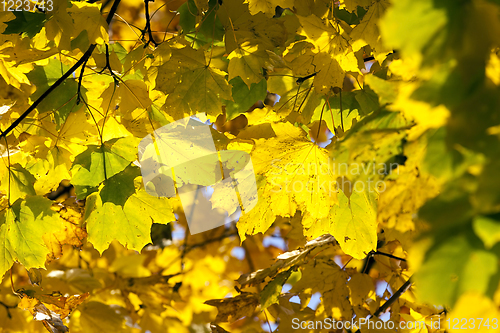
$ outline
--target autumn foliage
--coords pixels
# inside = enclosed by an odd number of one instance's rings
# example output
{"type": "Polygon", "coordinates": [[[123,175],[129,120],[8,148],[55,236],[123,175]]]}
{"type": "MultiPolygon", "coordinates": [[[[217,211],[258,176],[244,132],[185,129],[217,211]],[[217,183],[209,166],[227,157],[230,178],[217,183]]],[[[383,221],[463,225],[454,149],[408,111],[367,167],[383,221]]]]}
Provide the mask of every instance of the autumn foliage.
{"type": "MultiPolygon", "coordinates": [[[[454,332],[465,327],[475,332],[496,332],[500,315],[500,1],[496,0],[155,0],[113,0],[109,1],[29,0],[4,2],[0,17],[0,271],[0,332],[264,332],[292,332],[301,321],[300,332],[321,332],[312,322],[369,320],[374,323],[426,323],[417,329],[332,328],[329,332],[454,332]],[[144,189],[137,149],[141,139],[168,123],[194,115],[209,125],[217,150],[240,150],[250,154],[257,184],[258,204],[231,223],[191,236],[179,198],[154,197],[144,189]]],[[[232,213],[227,189],[214,192],[210,199],[212,206],[232,213]]]]}

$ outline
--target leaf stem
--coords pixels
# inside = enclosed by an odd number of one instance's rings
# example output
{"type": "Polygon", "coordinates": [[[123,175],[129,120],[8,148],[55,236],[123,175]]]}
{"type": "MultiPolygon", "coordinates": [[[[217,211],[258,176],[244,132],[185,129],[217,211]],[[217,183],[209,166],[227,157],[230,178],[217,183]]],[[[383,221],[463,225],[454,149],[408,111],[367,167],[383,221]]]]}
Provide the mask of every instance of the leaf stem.
{"type": "Polygon", "coordinates": [[[343,113],[342,96],[342,90],[340,90],[339,94],[340,110],[341,126],[342,131],[345,132],[344,128],[343,119],[343,113]]]}

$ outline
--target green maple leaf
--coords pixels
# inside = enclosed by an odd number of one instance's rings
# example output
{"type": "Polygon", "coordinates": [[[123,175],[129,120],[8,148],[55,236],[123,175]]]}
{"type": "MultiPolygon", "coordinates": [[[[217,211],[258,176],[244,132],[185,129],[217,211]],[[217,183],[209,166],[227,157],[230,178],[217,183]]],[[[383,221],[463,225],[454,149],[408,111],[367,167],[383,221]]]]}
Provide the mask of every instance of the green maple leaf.
{"type": "Polygon", "coordinates": [[[292,273],[291,269],[286,271],[279,274],[271,281],[266,285],[262,292],[260,296],[260,302],[263,309],[267,308],[273,304],[278,303],[279,299],[283,286],[292,273]]]}
{"type": "MultiPolygon", "coordinates": [[[[122,171],[133,161],[137,159],[137,140],[131,137],[113,139],[105,142],[102,146],[88,145],[87,150],[76,156],[71,170],[73,177],[71,181],[73,185],[83,187],[94,187],[98,185],[103,181],[113,176],[122,171]]],[[[79,199],[82,196],[78,195],[79,199]]]]}
{"type": "Polygon", "coordinates": [[[100,253],[107,249],[112,240],[117,240],[127,248],[139,251],[146,245],[151,242],[150,231],[152,223],[165,223],[176,220],[167,198],[158,198],[150,195],[140,188],[136,188],[133,184],[142,184],[142,180],[134,180],[141,174],[136,166],[131,166],[105,181],[100,191],[89,195],[87,199],[85,218],[87,225],[88,239],[100,253]]]}
{"type": "Polygon", "coordinates": [[[46,17],[44,13],[21,11],[15,11],[11,12],[17,17],[15,19],[7,22],[6,21],[7,27],[2,34],[8,35],[9,34],[20,34],[24,37],[26,36],[32,39],[43,28],[46,21],[46,17]]]}
{"type": "MultiPolygon", "coordinates": [[[[81,106],[76,106],[78,85],[76,80],[72,78],[68,78],[56,88],[54,92],[50,96],[50,98],[46,98],[37,106],[37,110],[41,113],[48,112],[54,112],[55,119],[58,126],[61,126],[65,121],[70,113],[79,110],[81,106]]],[[[27,76],[36,90],[31,97],[34,100],[38,98],[70,68],[63,64],[58,60],[50,59],[48,65],[40,66],[35,66],[34,70],[27,74],[27,76]]],[[[86,89],[81,86],[81,93],[86,97],[86,89]]]]}
{"type": "Polygon", "coordinates": [[[10,167],[10,170],[5,173],[0,185],[0,188],[7,193],[8,193],[10,202],[15,202],[17,199],[25,197],[27,195],[36,195],[33,185],[36,180],[34,176],[28,171],[19,164],[17,163],[10,167]]]}
{"type": "Polygon", "coordinates": [[[46,257],[50,252],[42,238],[44,234],[49,233],[56,232],[63,228],[63,225],[59,218],[59,214],[51,210],[51,201],[45,198],[38,196],[27,197],[26,201],[18,200],[10,207],[4,210],[0,216],[0,275],[3,275],[12,265],[16,260],[24,265],[26,269],[44,267],[46,257]]]}
{"type": "Polygon", "coordinates": [[[229,82],[233,85],[232,91],[232,95],[235,102],[229,101],[226,102],[226,106],[227,120],[230,120],[234,118],[238,115],[246,111],[255,103],[260,100],[263,101],[267,94],[267,84],[266,80],[262,80],[258,83],[252,83],[250,88],[246,85],[242,78],[236,77],[229,82]]]}

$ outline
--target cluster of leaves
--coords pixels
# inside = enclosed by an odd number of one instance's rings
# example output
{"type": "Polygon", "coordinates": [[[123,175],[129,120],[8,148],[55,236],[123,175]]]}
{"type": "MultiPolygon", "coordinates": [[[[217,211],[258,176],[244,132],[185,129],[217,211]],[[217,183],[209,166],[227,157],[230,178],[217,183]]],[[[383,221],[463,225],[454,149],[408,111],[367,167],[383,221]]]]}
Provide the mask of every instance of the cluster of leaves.
{"type": "MultiPolygon", "coordinates": [[[[190,0],[186,2],[88,1],[53,0],[51,10],[45,7],[32,12],[0,12],[0,119],[2,160],[0,174],[0,331],[100,332],[104,331],[149,332],[289,332],[295,319],[320,321],[327,318],[350,321],[354,318],[400,322],[426,321],[429,325],[408,332],[443,332],[449,318],[499,318],[500,196],[500,116],[495,110],[500,107],[500,3],[494,0],[222,0],[190,0]],[[258,204],[232,224],[190,236],[179,199],[153,197],[144,190],[136,149],[140,140],[165,124],[202,112],[210,123],[217,149],[239,149],[251,154],[257,182],[258,204]]],[[[222,188],[211,196],[212,206],[231,211],[226,189],[222,188]]]]}

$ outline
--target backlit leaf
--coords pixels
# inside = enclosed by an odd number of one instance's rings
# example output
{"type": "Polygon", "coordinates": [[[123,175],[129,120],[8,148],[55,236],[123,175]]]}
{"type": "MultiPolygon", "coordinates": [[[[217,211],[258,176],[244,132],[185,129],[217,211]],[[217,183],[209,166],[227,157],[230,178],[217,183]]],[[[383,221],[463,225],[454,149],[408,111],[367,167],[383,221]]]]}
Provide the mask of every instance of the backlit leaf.
{"type": "Polygon", "coordinates": [[[16,260],[28,268],[42,268],[45,264],[46,257],[49,251],[43,240],[42,236],[47,233],[52,233],[59,230],[63,227],[58,214],[50,209],[51,204],[50,200],[37,196],[28,197],[25,201],[20,200],[16,201],[10,208],[5,209],[0,217],[0,238],[2,238],[0,256],[0,274],[4,274],[12,265],[16,260]]]}

